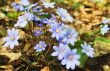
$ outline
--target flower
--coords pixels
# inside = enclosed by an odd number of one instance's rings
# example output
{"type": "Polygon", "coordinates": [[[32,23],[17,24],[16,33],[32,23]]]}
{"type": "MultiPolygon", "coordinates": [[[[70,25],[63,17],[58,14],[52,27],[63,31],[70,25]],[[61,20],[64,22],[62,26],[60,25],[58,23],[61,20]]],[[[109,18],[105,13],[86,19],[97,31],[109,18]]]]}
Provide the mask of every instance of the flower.
{"type": "Polygon", "coordinates": [[[60,8],[57,9],[57,13],[60,17],[61,16],[62,21],[68,21],[66,22],[70,21],[68,22],[73,22],[74,20],[69,14],[66,9],[60,8]]]}
{"type": "Polygon", "coordinates": [[[71,45],[74,45],[74,41],[75,43],[77,41],[78,33],[74,30],[76,29],[72,29],[69,27],[67,28],[66,28],[64,32],[66,31],[66,33],[62,41],[65,42],[67,42],[67,44],[71,43],[71,45]]]}
{"type": "Polygon", "coordinates": [[[53,24],[58,23],[56,22],[56,18],[52,13],[52,17],[49,19],[47,18],[43,20],[43,23],[45,23],[51,26],[53,24]]]}
{"type": "Polygon", "coordinates": [[[39,44],[35,44],[37,45],[33,48],[37,50],[35,51],[38,52],[44,50],[46,49],[44,48],[48,45],[44,43],[46,42],[40,41],[39,44]]]}
{"type": "Polygon", "coordinates": [[[79,54],[75,54],[77,53],[77,49],[73,49],[73,50],[68,51],[64,57],[64,58],[61,62],[62,65],[66,65],[66,69],[70,69],[71,67],[72,70],[75,69],[75,65],[80,65],[79,58],[80,60],[80,55],[79,54]]]}
{"type": "Polygon", "coordinates": [[[40,1],[43,3],[42,6],[43,4],[45,8],[54,8],[54,4],[56,3],[53,2],[51,3],[44,0],[42,0],[40,1]]]}
{"type": "Polygon", "coordinates": [[[16,3],[12,3],[12,7],[17,11],[23,11],[24,9],[25,8],[21,5],[16,3]]]}
{"type": "Polygon", "coordinates": [[[28,22],[29,21],[33,20],[33,16],[34,17],[32,13],[26,12],[28,13],[26,13],[23,15],[18,17],[18,21],[17,22],[14,26],[15,27],[23,27],[21,28],[25,27],[28,22]]]}
{"type": "Polygon", "coordinates": [[[31,9],[37,5],[37,3],[33,4],[32,4],[26,7],[25,6],[25,10],[30,11],[30,9],[31,9]]]}
{"type": "Polygon", "coordinates": [[[34,34],[34,36],[38,36],[42,35],[42,31],[40,30],[36,30],[34,34]]]}
{"type": "Polygon", "coordinates": [[[11,49],[13,49],[15,45],[16,45],[20,44],[18,43],[19,35],[18,30],[17,30],[13,28],[12,29],[12,30],[9,29],[7,30],[8,36],[3,38],[6,43],[5,42],[4,47],[10,46],[11,49]]]}
{"type": "Polygon", "coordinates": [[[49,30],[51,33],[52,31],[52,38],[55,38],[55,36],[58,41],[60,37],[61,39],[64,35],[62,31],[63,29],[63,28],[61,24],[55,24],[57,23],[53,24],[52,24],[50,29],[49,30]]]}
{"type": "Polygon", "coordinates": [[[68,45],[61,44],[58,46],[53,46],[53,49],[56,51],[51,54],[53,56],[58,56],[58,59],[61,60],[63,59],[65,55],[70,49],[68,46],[68,45]]]}
{"type": "Polygon", "coordinates": [[[93,47],[92,49],[90,45],[87,45],[87,43],[85,41],[83,45],[82,43],[81,45],[83,49],[82,48],[82,52],[88,54],[86,55],[92,58],[94,54],[93,49],[94,51],[93,47]]]}
{"type": "Polygon", "coordinates": [[[107,32],[109,29],[108,25],[104,25],[101,29],[100,33],[104,35],[106,32],[107,34],[107,32]]]}
{"type": "Polygon", "coordinates": [[[110,22],[110,19],[108,18],[104,18],[102,22],[102,23],[106,24],[110,22]]]}
{"type": "Polygon", "coordinates": [[[35,7],[31,10],[34,12],[35,12],[40,15],[44,14],[43,11],[42,7],[40,6],[36,6],[38,7],[35,7]]]}
{"type": "Polygon", "coordinates": [[[20,3],[25,6],[31,5],[29,4],[31,3],[27,0],[21,0],[21,2],[20,3]]]}

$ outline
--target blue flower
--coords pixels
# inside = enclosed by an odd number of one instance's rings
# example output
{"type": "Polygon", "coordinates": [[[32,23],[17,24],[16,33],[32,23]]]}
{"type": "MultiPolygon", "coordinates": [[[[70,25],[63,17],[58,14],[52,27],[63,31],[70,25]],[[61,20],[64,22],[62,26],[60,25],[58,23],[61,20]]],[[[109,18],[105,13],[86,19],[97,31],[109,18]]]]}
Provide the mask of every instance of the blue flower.
{"type": "Polygon", "coordinates": [[[102,22],[102,23],[106,24],[110,22],[110,19],[108,18],[104,18],[102,22]]]}
{"type": "Polygon", "coordinates": [[[66,22],[70,21],[68,22],[73,22],[74,20],[69,14],[66,9],[60,8],[57,9],[57,14],[61,17],[62,21],[66,22]]]}
{"type": "Polygon", "coordinates": [[[61,62],[62,65],[66,65],[66,69],[70,69],[70,67],[73,71],[74,70],[76,65],[80,65],[80,64],[79,60],[81,56],[78,54],[77,53],[77,49],[73,49],[73,50],[68,51],[64,57],[64,58],[61,62]]]}
{"type": "Polygon", "coordinates": [[[35,12],[40,15],[44,14],[43,11],[42,7],[40,6],[36,6],[38,7],[35,7],[31,10],[34,12],[35,12]]]}
{"type": "Polygon", "coordinates": [[[21,2],[20,3],[25,6],[31,5],[29,4],[31,3],[27,0],[21,0],[21,2]]]}
{"type": "Polygon", "coordinates": [[[55,36],[58,41],[60,37],[61,39],[64,35],[62,31],[63,31],[63,26],[60,24],[52,24],[50,29],[49,30],[51,33],[52,31],[52,38],[55,38],[55,36]]]}
{"type": "Polygon", "coordinates": [[[68,46],[68,45],[61,44],[58,46],[53,46],[53,49],[56,51],[51,54],[53,56],[58,56],[58,59],[61,60],[63,59],[65,55],[70,49],[68,46]]]}
{"type": "Polygon", "coordinates": [[[25,8],[21,5],[16,3],[12,3],[12,7],[17,11],[23,11],[24,9],[25,8]]]}
{"type": "Polygon", "coordinates": [[[33,20],[34,16],[32,13],[28,12],[27,12],[23,15],[18,17],[18,21],[17,22],[14,26],[15,27],[21,27],[21,28],[25,27],[28,22],[29,21],[33,20]]]}
{"type": "Polygon", "coordinates": [[[4,37],[4,41],[6,42],[4,45],[4,47],[10,46],[11,50],[12,48],[13,50],[14,46],[20,44],[18,43],[19,35],[18,30],[17,30],[13,28],[12,30],[8,29],[7,31],[8,35],[7,37],[4,37]]]}
{"type": "Polygon", "coordinates": [[[38,52],[44,50],[45,50],[45,49],[47,45],[47,44],[44,43],[46,42],[40,41],[39,44],[35,44],[37,45],[33,48],[37,50],[35,51],[38,52]]]}
{"type": "Polygon", "coordinates": [[[110,28],[109,28],[107,24],[105,25],[101,28],[100,33],[104,35],[106,33],[107,33],[110,28]]]}
{"type": "Polygon", "coordinates": [[[66,28],[64,32],[66,32],[66,33],[62,41],[65,42],[67,42],[67,44],[71,43],[71,45],[74,45],[74,41],[75,43],[77,41],[78,33],[74,30],[76,29],[72,29],[69,27],[67,28],[66,28]]]}
{"type": "Polygon", "coordinates": [[[51,3],[44,0],[42,0],[40,1],[43,3],[42,6],[43,4],[45,8],[54,8],[54,4],[56,3],[53,2],[51,3]]]}
{"type": "Polygon", "coordinates": [[[38,36],[42,35],[42,31],[40,30],[36,30],[34,34],[34,36],[38,36]]]}
{"type": "Polygon", "coordinates": [[[85,41],[83,45],[82,43],[81,45],[83,49],[82,48],[82,52],[88,54],[86,55],[92,58],[94,54],[93,49],[94,51],[93,47],[92,49],[90,45],[87,45],[87,43],[85,41]]]}
{"type": "Polygon", "coordinates": [[[37,5],[37,3],[33,4],[32,4],[26,7],[25,8],[26,11],[30,11],[30,9],[31,9],[37,5]]]}
{"type": "Polygon", "coordinates": [[[45,23],[51,26],[53,24],[58,23],[56,22],[56,18],[52,13],[52,17],[49,19],[47,18],[43,20],[43,23],[45,23]]]}

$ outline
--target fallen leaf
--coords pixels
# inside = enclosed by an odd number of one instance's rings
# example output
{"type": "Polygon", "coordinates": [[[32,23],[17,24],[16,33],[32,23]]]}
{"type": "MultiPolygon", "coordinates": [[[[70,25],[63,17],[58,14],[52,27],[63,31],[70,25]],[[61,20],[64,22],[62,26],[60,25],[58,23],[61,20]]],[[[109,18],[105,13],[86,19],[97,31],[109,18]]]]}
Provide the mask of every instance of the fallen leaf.
{"type": "Polygon", "coordinates": [[[10,62],[15,60],[19,58],[21,55],[21,53],[0,53],[0,55],[4,55],[9,57],[10,58],[10,62]]]}
{"type": "Polygon", "coordinates": [[[50,68],[47,66],[42,69],[39,71],[50,71],[50,68]]]}

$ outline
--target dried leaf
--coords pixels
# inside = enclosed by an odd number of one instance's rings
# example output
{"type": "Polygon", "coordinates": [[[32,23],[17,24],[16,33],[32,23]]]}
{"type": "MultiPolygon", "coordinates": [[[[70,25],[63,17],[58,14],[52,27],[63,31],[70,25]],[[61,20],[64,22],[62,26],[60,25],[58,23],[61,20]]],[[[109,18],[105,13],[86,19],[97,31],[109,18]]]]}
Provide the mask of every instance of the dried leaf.
{"type": "Polygon", "coordinates": [[[9,57],[10,58],[10,62],[15,60],[19,58],[21,55],[21,53],[0,53],[0,55],[4,55],[9,57]]]}
{"type": "Polygon", "coordinates": [[[2,69],[4,70],[0,70],[1,71],[13,71],[14,69],[12,65],[2,65],[1,67],[0,65],[0,69],[2,69]]]}
{"type": "Polygon", "coordinates": [[[47,66],[42,69],[39,71],[50,71],[50,68],[47,66]]]}
{"type": "Polygon", "coordinates": [[[110,40],[107,39],[102,37],[97,37],[95,40],[94,44],[95,54],[94,56],[99,56],[101,54],[105,54],[110,53],[110,40]]]}

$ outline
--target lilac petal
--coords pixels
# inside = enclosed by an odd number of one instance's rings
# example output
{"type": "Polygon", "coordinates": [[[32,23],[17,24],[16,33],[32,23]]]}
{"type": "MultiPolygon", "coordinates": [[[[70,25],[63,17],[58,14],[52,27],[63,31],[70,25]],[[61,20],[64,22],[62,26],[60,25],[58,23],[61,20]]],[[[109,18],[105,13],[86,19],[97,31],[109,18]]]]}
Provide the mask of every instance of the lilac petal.
{"type": "Polygon", "coordinates": [[[67,63],[67,59],[63,59],[61,62],[62,65],[66,65],[67,63]]]}
{"type": "Polygon", "coordinates": [[[55,56],[59,55],[58,54],[58,52],[54,52],[50,55],[55,56]]]}
{"type": "Polygon", "coordinates": [[[14,48],[14,44],[13,41],[10,45],[10,48],[13,49],[14,48]]]}
{"type": "Polygon", "coordinates": [[[72,63],[68,62],[67,61],[66,69],[68,69],[72,66],[70,64],[72,63]]]}
{"type": "Polygon", "coordinates": [[[11,43],[8,42],[7,41],[4,45],[4,47],[6,47],[11,43]]]}
{"type": "Polygon", "coordinates": [[[58,57],[59,60],[62,60],[63,58],[62,54],[61,56],[60,54],[58,57]]]}
{"type": "Polygon", "coordinates": [[[71,63],[71,69],[74,70],[75,68],[75,64],[73,63],[71,63]]]}

